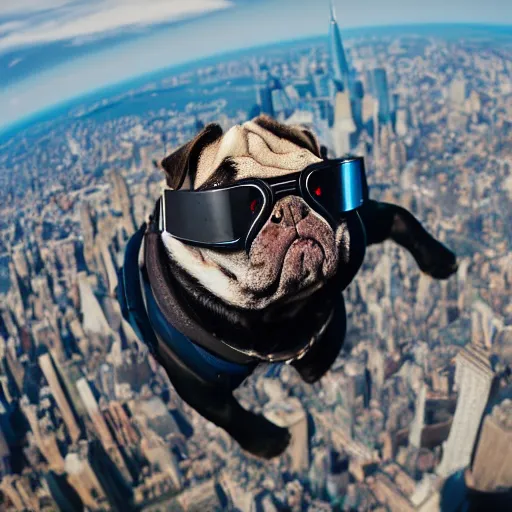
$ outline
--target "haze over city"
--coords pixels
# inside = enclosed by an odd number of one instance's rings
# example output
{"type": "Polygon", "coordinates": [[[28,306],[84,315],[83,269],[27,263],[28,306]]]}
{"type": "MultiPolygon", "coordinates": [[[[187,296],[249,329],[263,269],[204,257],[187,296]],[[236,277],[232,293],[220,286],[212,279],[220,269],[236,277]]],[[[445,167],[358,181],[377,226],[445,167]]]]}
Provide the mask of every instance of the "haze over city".
{"type": "Polygon", "coordinates": [[[403,511],[510,510],[512,484],[512,228],[508,217],[512,207],[512,56],[511,7],[500,2],[430,2],[428,8],[406,1],[337,3],[335,17],[326,5],[303,1],[191,1],[186,3],[151,1],[142,12],[134,1],[118,16],[120,1],[71,2],[3,1],[0,11],[0,108],[4,132],[0,146],[0,510],[4,511],[293,511],[403,511]],[[289,125],[300,124],[315,132],[333,158],[350,152],[365,157],[371,198],[407,207],[440,240],[457,253],[459,269],[448,281],[437,281],[422,273],[410,254],[393,242],[369,247],[361,270],[345,292],[348,326],[345,346],[330,371],[313,387],[305,384],[290,365],[261,366],[236,392],[241,405],[291,429],[292,443],[282,456],[267,462],[248,457],[238,444],[184,402],[122,314],[116,292],[126,241],[149,215],[163,188],[164,177],[154,164],[214,121],[225,130],[263,113],[289,125]],[[403,27],[350,30],[355,27],[404,23],[403,27]],[[215,53],[212,59],[187,62],[215,53]],[[144,16],[144,26],[132,24],[144,16]]]}
{"type": "MultiPolygon", "coordinates": [[[[325,30],[325,19],[328,15],[329,3],[304,0],[196,0],[185,2],[178,0],[148,0],[141,8],[141,2],[134,0],[97,0],[93,1],[51,0],[7,0],[0,8],[0,130],[25,117],[74,97],[160,69],[215,54],[272,43],[322,35],[325,30]]],[[[461,23],[508,25],[512,24],[512,5],[501,0],[449,0],[433,0],[427,3],[418,1],[390,0],[383,4],[374,0],[351,2],[338,0],[334,3],[340,12],[339,23],[343,30],[367,27],[438,23],[450,24],[461,23]]]]}

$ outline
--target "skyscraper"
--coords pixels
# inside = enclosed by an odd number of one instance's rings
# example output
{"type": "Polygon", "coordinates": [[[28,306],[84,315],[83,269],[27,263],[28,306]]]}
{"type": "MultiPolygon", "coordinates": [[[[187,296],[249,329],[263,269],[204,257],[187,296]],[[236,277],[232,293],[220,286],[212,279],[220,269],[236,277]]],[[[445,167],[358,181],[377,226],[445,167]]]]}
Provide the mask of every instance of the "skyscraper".
{"type": "Polygon", "coordinates": [[[260,107],[260,111],[262,114],[266,114],[273,117],[275,115],[273,103],[272,98],[273,85],[269,71],[265,67],[260,70],[261,72],[260,79],[260,83],[256,85],[256,89],[257,103],[260,107]]]}
{"type": "Polygon", "coordinates": [[[261,113],[269,115],[274,117],[274,113],[272,101],[272,90],[266,85],[261,85],[257,86],[257,102],[260,107],[261,113]]]}
{"type": "Polygon", "coordinates": [[[329,75],[321,70],[317,70],[312,77],[314,91],[317,98],[325,97],[325,98],[329,97],[330,93],[330,79],[329,75]]]}
{"type": "Polygon", "coordinates": [[[122,216],[123,224],[127,234],[130,235],[135,231],[135,225],[132,210],[132,204],[128,187],[125,178],[121,175],[119,171],[115,170],[109,174],[109,178],[112,185],[112,206],[116,211],[121,212],[122,216]]]}
{"type": "Polygon", "coordinates": [[[391,119],[391,110],[389,94],[389,90],[386,70],[382,68],[376,68],[374,71],[374,79],[373,81],[376,95],[378,102],[378,112],[379,122],[383,124],[389,123],[391,119]]]}
{"type": "Polygon", "coordinates": [[[424,382],[422,382],[416,399],[415,414],[414,419],[411,424],[409,432],[409,443],[413,446],[418,449],[421,447],[421,438],[424,425],[425,421],[425,408],[427,392],[427,388],[424,382]]]}
{"type": "Polygon", "coordinates": [[[82,453],[83,451],[77,452],[71,452],[67,454],[65,461],[65,468],[69,482],[77,492],[83,504],[91,510],[97,510],[106,509],[108,505],[107,497],[104,490],[87,458],[87,453],[82,453]]]}
{"type": "Polygon", "coordinates": [[[257,101],[262,113],[275,117],[279,116],[281,113],[285,117],[289,116],[293,111],[292,104],[288,95],[280,80],[265,70],[264,75],[265,78],[263,83],[257,86],[257,101]]]}
{"type": "MultiPolygon", "coordinates": [[[[3,476],[11,473],[11,467],[10,463],[11,455],[10,450],[2,430],[2,425],[0,425],[0,480],[3,476]]],[[[0,407],[2,407],[1,404],[0,402],[0,407]]]]}
{"type": "Polygon", "coordinates": [[[331,1],[331,15],[329,33],[329,48],[331,60],[331,70],[333,77],[339,88],[339,89],[349,91],[349,68],[344,49],[340,31],[335,15],[333,3],[331,1]]]}
{"type": "Polygon", "coordinates": [[[83,328],[86,333],[94,333],[107,336],[111,331],[110,327],[103,311],[92,289],[86,274],[81,272],[78,276],[78,281],[80,296],[81,310],[83,317],[83,328]]]}
{"type": "Polygon", "coordinates": [[[189,511],[193,511],[197,512],[207,510],[219,510],[221,505],[218,494],[218,489],[213,479],[209,479],[181,493],[177,499],[182,508],[189,511]]]}
{"type": "Polygon", "coordinates": [[[291,463],[290,468],[292,472],[302,472],[307,470],[309,463],[309,446],[307,416],[300,402],[297,398],[291,398],[284,403],[271,403],[267,405],[264,415],[272,422],[281,427],[287,427],[291,435],[291,440],[287,451],[291,459],[291,463]]]}
{"type": "Polygon", "coordinates": [[[449,98],[451,105],[454,110],[460,110],[463,108],[467,94],[467,90],[465,78],[457,77],[451,83],[449,87],[449,98]]]}
{"type": "Polygon", "coordinates": [[[353,140],[352,135],[356,133],[356,126],[354,122],[351,103],[348,91],[336,93],[334,124],[332,129],[333,147],[335,153],[338,158],[350,152],[353,140]]]}
{"type": "Polygon", "coordinates": [[[60,510],[71,510],[79,512],[84,510],[83,504],[78,494],[69,483],[64,475],[51,471],[46,473],[44,477],[50,492],[60,510]]]}
{"type": "Polygon", "coordinates": [[[331,451],[329,458],[329,469],[326,481],[327,492],[331,500],[339,499],[345,493],[349,483],[349,457],[346,453],[341,454],[337,452],[331,451]]]}
{"type": "Polygon", "coordinates": [[[470,464],[474,446],[484,410],[488,402],[495,374],[486,353],[477,347],[471,346],[460,351],[456,358],[456,365],[455,382],[459,391],[459,395],[451,429],[448,438],[443,446],[443,456],[440,464],[437,469],[438,475],[446,477],[461,469],[465,468],[470,464]]]}
{"type": "Polygon", "coordinates": [[[495,405],[491,413],[486,416],[483,425],[471,470],[471,475],[470,479],[471,487],[484,492],[494,492],[501,489],[506,489],[512,487],[512,403],[511,399],[506,399],[500,404],[495,405]]]}
{"type": "Polygon", "coordinates": [[[94,426],[99,439],[108,454],[116,464],[127,481],[131,481],[131,477],[120,452],[117,444],[110,431],[87,380],[81,377],[76,384],[77,388],[88,414],[90,419],[94,426]]]}
{"type": "Polygon", "coordinates": [[[51,355],[47,352],[38,357],[39,365],[51,390],[68,431],[70,437],[73,442],[77,442],[81,435],[81,429],[77,420],[76,412],[74,410],[66,389],[64,387],[62,379],[58,373],[51,355]]]}

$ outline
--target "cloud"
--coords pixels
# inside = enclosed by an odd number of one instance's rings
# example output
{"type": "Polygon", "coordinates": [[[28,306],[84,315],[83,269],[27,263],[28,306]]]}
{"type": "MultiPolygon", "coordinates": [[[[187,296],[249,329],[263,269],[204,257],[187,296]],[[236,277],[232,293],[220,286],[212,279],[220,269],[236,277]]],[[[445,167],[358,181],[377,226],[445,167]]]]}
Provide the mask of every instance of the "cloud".
{"type": "Polygon", "coordinates": [[[120,30],[138,27],[145,27],[161,23],[180,20],[205,13],[228,8],[234,4],[231,0],[189,0],[185,2],[181,0],[102,0],[8,0],[0,2],[0,17],[8,17],[8,21],[0,25],[0,53],[24,47],[60,41],[91,40],[108,35],[120,30]]]}
{"type": "Polygon", "coordinates": [[[21,63],[23,59],[19,58],[16,58],[9,62],[8,67],[8,68],[12,68],[21,63]]]}
{"type": "Polygon", "coordinates": [[[0,7],[0,16],[10,16],[45,11],[57,8],[74,3],[72,0],[2,0],[0,7]]]}

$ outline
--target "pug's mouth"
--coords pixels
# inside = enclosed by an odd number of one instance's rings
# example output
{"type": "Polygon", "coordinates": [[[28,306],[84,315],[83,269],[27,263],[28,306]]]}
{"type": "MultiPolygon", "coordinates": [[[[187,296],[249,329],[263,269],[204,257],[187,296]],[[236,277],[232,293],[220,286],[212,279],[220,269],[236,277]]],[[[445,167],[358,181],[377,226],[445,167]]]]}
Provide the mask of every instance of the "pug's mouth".
{"type": "MultiPolygon", "coordinates": [[[[308,233],[301,236],[298,230],[293,229],[284,236],[274,238],[268,235],[259,243],[265,247],[263,258],[258,258],[258,253],[251,255],[251,268],[249,272],[248,289],[256,297],[268,297],[278,295],[287,302],[301,297],[306,293],[317,289],[336,272],[337,264],[336,250],[333,236],[324,236],[322,241],[308,233]]],[[[328,235],[320,230],[320,235],[328,235]]]]}
{"type": "Polygon", "coordinates": [[[323,264],[325,260],[325,252],[321,244],[316,240],[312,238],[306,238],[298,237],[293,240],[289,246],[284,248],[282,256],[277,258],[283,260],[275,282],[282,283],[289,291],[300,288],[301,283],[312,280],[316,282],[323,277],[323,264]]]}

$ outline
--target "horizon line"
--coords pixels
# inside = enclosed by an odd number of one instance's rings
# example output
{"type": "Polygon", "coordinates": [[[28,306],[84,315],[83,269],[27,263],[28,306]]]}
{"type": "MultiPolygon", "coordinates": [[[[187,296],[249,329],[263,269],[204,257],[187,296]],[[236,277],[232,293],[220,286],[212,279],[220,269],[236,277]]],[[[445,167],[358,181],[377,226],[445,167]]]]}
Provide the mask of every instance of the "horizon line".
{"type": "MultiPolygon", "coordinates": [[[[323,32],[315,35],[311,35],[238,48],[234,50],[215,52],[195,59],[191,59],[158,68],[148,72],[92,89],[86,93],[78,94],[58,103],[53,104],[38,110],[4,126],[0,126],[0,143],[5,143],[7,139],[14,136],[25,128],[28,123],[32,121],[37,122],[37,120],[53,110],[71,108],[72,104],[86,99],[91,96],[129,85],[135,82],[148,80],[155,75],[172,71],[187,66],[199,66],[203,63],[216,58],[228,59],[240,53],[255,50],[261,50],[280,44],[289,44],[324,38],[327,40],[327,35],[323,32]]],[[[472,23],[458,22],[426,23],[416,22],[412,23],[391,25],[368,25],[344,29],[342,34],[350,34],[371,29],[379,30],[418,27],[438,27],[457,26],[478,29],[510,29],[512,34],[512,24],[490,23],[472,23]]]]}

